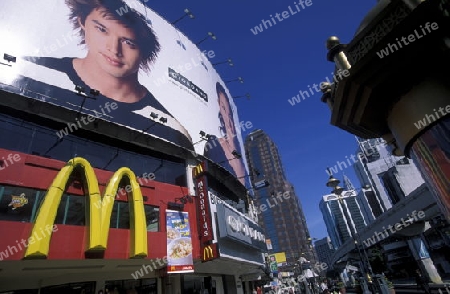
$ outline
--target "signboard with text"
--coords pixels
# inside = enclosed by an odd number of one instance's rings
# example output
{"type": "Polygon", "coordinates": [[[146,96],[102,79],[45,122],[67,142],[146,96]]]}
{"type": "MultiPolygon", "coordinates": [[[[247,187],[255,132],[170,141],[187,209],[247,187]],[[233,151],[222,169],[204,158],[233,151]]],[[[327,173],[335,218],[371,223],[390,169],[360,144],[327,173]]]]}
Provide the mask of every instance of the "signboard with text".
{"type": "Polygon", "coordinates": [[[207,163],[205,161],[193,168],[193,176],[195,185],[196,195],[198,198],[197,206],[198,220],[198,224],[201,244],[209,244],[214,238],[212,227],[212,221],[210,208],[208,194],[208,189],[207,176],[205,175],[207,163]]]}
{"type": "Polygon", "coordinates": [[[266,244],[265,237],[262,230],[259,225],[253,222],[248,219],[242,214],[224,205],[217,205],[217,217],[219,224],[219,232],[221,238],[228,238],[234,240],[257,249],[266,250],[267,248],[266,244]]]}

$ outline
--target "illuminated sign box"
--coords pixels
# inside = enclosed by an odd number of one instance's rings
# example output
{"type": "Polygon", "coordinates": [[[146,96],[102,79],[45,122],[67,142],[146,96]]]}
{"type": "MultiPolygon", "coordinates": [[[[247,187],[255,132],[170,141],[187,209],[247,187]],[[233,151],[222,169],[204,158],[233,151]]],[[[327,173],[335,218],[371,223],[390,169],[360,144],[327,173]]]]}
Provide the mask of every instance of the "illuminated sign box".
{"type": "Polygon", "coordinates": [[[221,238],[227,238],[261,250],[265,250],[267,249],[265,241],[265,237],[261,228],[257,224],[250,221],[244,217],[239,213],[228,207],[223,204],[217,204],[217,217],[219,224],[219,233],[221,238]]]}

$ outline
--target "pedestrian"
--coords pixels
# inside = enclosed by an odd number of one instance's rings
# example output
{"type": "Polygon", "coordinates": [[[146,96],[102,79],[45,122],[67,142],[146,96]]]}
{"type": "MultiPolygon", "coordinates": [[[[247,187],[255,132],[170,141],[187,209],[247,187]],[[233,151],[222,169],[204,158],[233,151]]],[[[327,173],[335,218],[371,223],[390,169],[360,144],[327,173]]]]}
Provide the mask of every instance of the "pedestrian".
{"type": "Polygon", "coordinates": [[[431,293],[428,281],[426,277],[422,275],[419,269],[416,269],[415,273],[415,277],[417,286],[418,289],[419,287],[425,292],[423,293],[429,294],[431,293]]]}
{"type": "Polygon", "coordinates": [[[320,285],[320,294],[329,294],[329,290],[328,287],[326,279],[325,281],[324,279],[320,285]]]}
{"type": "Polygon", "coordinates": [[[256,290],[257,294],[262,294],[262,292],[261,287],[258,286],[256,290]]]}
{"type": "Polygon", "coordinates": [[[252,294],[257,294],[257,291],[255,287],[252,292],[252,294]]]}

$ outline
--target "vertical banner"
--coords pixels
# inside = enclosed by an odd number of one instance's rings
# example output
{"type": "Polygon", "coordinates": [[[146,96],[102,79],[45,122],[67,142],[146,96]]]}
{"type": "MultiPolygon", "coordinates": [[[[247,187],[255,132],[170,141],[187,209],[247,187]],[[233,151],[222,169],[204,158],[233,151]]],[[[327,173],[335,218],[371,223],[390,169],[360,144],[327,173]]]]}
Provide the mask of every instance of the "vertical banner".
{"type": "Polygon", "coordinates": [[[211,210],[208,195],[208,185],[206,173],[207,171],[207,164],[204,160],[203,162],[194,167],[192,172],[195,186],[196,194],[198,198],[197,204],[198,224],[200,241],[201,259],[204,262],[219,258],[219,252],[217,243],[213,243],[214,238],[212,221],[211,210]]]}
{"type": "Polygon", "coordinates": [[[167,258],[168,262],[167,269],[167,273],[185,273],[194,272],[192,250],[193,249],[191,235],[188,212],[166,210],[167,244],[167,258]]]}
{"type": "Polygon", "coordinates": [[[198,204],[197,209],[199,217],[198,222],[199,227],[200,239],[202,244],[210,244],[214,238],[212,228],[211,210],[210,210],[208,194],[208,187],[207,178],[205,174],[207,170],[206,162],[204,161],[198,165],[193,168],[193,175],[195,186],[196,194],[198,198],[198,204]]]}

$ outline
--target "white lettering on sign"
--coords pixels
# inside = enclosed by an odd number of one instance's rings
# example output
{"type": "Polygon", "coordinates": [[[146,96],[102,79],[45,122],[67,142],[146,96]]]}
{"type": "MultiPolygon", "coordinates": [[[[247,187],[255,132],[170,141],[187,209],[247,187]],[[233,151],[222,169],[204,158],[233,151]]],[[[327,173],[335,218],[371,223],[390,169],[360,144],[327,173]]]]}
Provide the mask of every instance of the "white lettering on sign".
{"type": "Polygon", "coordinates": [[[203,181],[199,180],[197,184],[198,193],[200,205],[200,214],[201,228],[203,228],[202,236],[207,237],[211,235],[209,226],[208,225],[207,211],[206,210],[207,208],[205,203],[206,199],[206,194],[204,190],[204,186],[203,181]]]}
{"type": "Polygon", "coordinates": [[[246,236],[248,236],[253,239],[256,240],[260,241],[265,242],[265,237],[262,233],[257,231],[249,226],[249,225],[230,215],[227,220],[228,225],[229,225],[234,232],[239,232],[246,236]]]}

